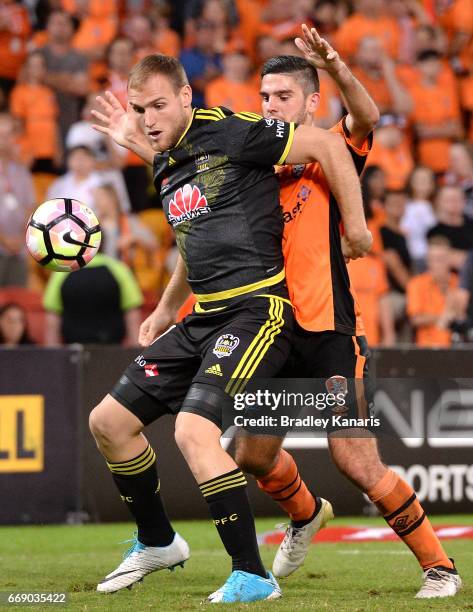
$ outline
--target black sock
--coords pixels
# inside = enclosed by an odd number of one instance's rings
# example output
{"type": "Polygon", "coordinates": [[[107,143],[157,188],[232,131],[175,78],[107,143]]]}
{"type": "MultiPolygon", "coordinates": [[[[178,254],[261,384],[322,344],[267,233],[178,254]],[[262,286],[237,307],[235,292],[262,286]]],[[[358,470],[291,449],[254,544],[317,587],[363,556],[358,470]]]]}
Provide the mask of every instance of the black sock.
{"type": "Polygon", "coordinates": [[[247,493],[247,483],[242,471],[238,468],[232,471],[200,484],[199,486],[203,495],[209,506],[210,512],[221,539],[227,552],[232,558],[232,571],[240,570],[250,573],[259,575],[266,578],[267,574],[262,563],[259,552],[253,515],[247,493]]]}
{"type": "Polygon", "coordinates": [[[315,502],[315,508],[314,512],[310,518],[298,521],[291,521],[291,525],[296,528],[301,528],[303,527],[312,521],[317,515],[321,509],[321,507],[322,507],[320,498],[316,496],[314,496],[315,502]]]}
{"type": "Polygon", "coordinates": [[[145,451],[138,456],[128,461],[114,463],[106,462],[109,468],[123,500],[136,520],[138,531],[138,540],[143,544],[149,546],[168,546],[173,540],[175,533],[168,519],[160,494],[160,482],[158,478],[156,463],[156,455],[149,444],[145,451]]]}

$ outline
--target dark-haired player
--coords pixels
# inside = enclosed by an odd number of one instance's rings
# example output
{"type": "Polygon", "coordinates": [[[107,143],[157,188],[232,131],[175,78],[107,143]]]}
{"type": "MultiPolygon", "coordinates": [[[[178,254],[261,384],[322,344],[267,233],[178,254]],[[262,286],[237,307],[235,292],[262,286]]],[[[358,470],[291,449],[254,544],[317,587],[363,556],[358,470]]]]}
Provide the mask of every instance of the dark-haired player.
{"type": "MultiPolygon", "coordinates": [[[[285,166],[280,169],[281,203],[285,222],[283,250],[290,298],[294,306],[296,318],[290,364],[284,375],[327,380],[344,377],[349,388],[352,379],[361,379],[357,387],[361,387],[368,355],[367,343],[350,285],[340,241],[340,215],[337,203],[318,162],[301,166],[285,166]]],[[[412,488],[380,460],[376,439],[368,431],[332,428],[327,439],[332,460],[341,472],[369,496],[394,531],[414,553],[424,572],[423,586],[417,594],[418,598],[454,596],[462,584],[453,564],[444,551],[412,488]]],[[[261,95],[264,116],[275,120],[294,121],[301,125],[312,125],[319,98],[317,67],[327,70],[339,87],[349,113],[332,129],[342,135],[360,174],[371,144],[371,133],[379,115],[374,103],[337,54],[317,33],[304,27],[304,40],[297,38],[296,43],[306,57],[282,56],[268,60],[262,70],[261,95]]],[[[288,576],[304,563],[312,537],[332,515],[329,502],[312,496],[298,474],[297,467],[290,454],[281,449],[281,439],[268,436],[238,438],[236,459],[241,468],[257,477],[259,486],[283,507],[292,520],[274,561],[273,570],[276,577],[288,576]]],[[[350,410],[344,416],[355,418],[367,417],[368,401],[350,402],[350,410]]]]}
{"type": "MultiPolygon", "coordinates": [[[[189,556],[188,546],[171,528],[160,497],[155,454],[142,433],[143,427],[166,413],[176,413],[176,439],[198,483],[226,550],[232,558],[232,574],[223,587],[209,598],[214,602],[250,601],[280,597],[280,590],[273,576],[265,571],[258,552],[254,522],[242,471],[220,445],[222,411],[234,386],[240,391],[251,377],[271,377],[281,368],[289,353],[293,316],[286,289],[283,257],[281,249],[282,227],[277,180],[272,169],[274,164],[320,161],[339,203],[347,230],[346,253],[355,257],[366,252],[372,242],[363,215],[359,181],[348,153],[340,137],[316,128],[269,120],[250,113],[234,114],[224,108],[192,109],[192,94],[184,70],[176,59],[154,54],[139,61],[130,74],[128,85],[129,99],[127,113],[111,94],[101,99],[103,113],[95,112],[102,125],[96,127],[153,164],[155,186],[159,191],[168,220],[174,228],[187,279],[198,301],[193,314],[157,338],[130,366],[110,394],[91,412],[90,427],[122,496],[138,523],[138,539],[126,560],[97,587],[108,593],[132,584],[150,572],[184,562],[189,556]]],[[[183,289],[171,283],[158,307],[143,329],[148,343],[171,323],[182,301],[183,289]]]]}

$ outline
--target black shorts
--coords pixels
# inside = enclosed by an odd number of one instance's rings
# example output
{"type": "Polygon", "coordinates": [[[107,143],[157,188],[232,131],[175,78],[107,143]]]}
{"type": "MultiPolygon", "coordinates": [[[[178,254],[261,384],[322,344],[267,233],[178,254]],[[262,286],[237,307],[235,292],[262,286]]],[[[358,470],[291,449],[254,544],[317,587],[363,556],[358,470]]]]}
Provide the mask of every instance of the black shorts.
{"type": "Polygon", "coordinates": [[[370,429],[373,405],[374,385],[370,372],[370,350],[365,336],[351,336],[334,331],[309,332],[295,323],[294,328],[292,349],[289,358],[279,376],[283,378],[296,378],[317,379],[321,389],[328,393],[336,393],[342,391],[347,394],[345,404],[325,408],[322,415],[329,419],[328,432],[356,428],[355,420],[361,425],[364,421],[366,429],[370,429]]]}
{"type": "Polygon", "coordinates": [[[286,361],[290,352],[293,326],[293,311],[289,300],[279,295],[259,295],[243,299],[225,308],[201,313],[194,312],[160,336],[131,363],[111,392],[112,396],[126,407],[146,425],[152,422],[164,414],[175,414],[182,410],[198,414],[210,420],[222,429],[223,413],[226,407],[232,413],[234,395],[243,391],[248,381],[255,377],[271,378],[277,374],[286,361]]]}

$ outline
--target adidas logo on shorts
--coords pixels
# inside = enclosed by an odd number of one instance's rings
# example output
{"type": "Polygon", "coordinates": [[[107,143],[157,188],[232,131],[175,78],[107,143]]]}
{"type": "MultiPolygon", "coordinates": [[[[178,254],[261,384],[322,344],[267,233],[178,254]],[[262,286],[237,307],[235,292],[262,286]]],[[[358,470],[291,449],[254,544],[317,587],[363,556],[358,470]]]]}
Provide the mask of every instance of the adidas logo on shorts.
{"type": "Polygon", "coordinates": [[[205,370],[205,373],[219,376],[223,376],[222,370],[220,365],[218,364],[217,364],[210,367],[205,370]]]}

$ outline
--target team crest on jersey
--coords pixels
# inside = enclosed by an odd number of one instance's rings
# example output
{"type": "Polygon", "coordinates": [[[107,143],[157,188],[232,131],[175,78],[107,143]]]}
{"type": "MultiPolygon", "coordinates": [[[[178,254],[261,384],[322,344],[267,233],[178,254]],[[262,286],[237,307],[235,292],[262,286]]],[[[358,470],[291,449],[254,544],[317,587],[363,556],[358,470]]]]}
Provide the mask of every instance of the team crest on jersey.
{"type": "MultiPolygon", "coordinates": [[[[348,386],[347,379],[340,375],[335,375],[326,380],[325,384],[327,392],[337,396],[341,395],[346,396],[348,392],[348,386]]],[[[336,414],[340,414],[344,413],[348,411],[348,407],[345,403],[343,404],[338,404],[332,408],[332,412],[336,414]]]]}
{"type": "Polygon", "coordinates": [[[240,339],[232,334],[227,333],[220,336],[217,340],[214,348],[212,352],[219,358],[227,357],[230,356],[235,349],[239,345],[240,339]]]}
{"type": "Polygon", "coordinates": [[[343,376],[339,375],[335,375],[326,380],[325,385],[328,392],[336,395],[341,394],[346,395],[348,392],[348,388],[347,379],[343,376]]]}
{"type": "Polygon", "coordinates": [[[294,178],[300,178],[304,172],[305,166],[304,164],[297,164],[292,167],[292,174],[294,178]]]}
{"type": "Polygon", "coordinates": [[[204,171],[209,170],[210,166],[209,165],[210,158],[209,154],[205,153],[200,155],[196,156],[195,160],[197,173],[203,172],[204,171]]]}
{"type": "Polygon", "coordinates": [[[297,199],[303,201],[301,202],[306,202],[308,199],[310,195],[311,191],[311,189],[305,185],[302,185],[300,190],[297,195],[297,199]]]}
{"type": "Polygon", "coordinates": [[[175,193],[169,204],[169,222],[175,227],[183,222],[191,220],[211,212],[206,197],[201,192],[198,186],[187,184],[183,187],[178,189],[175,193]]]}

